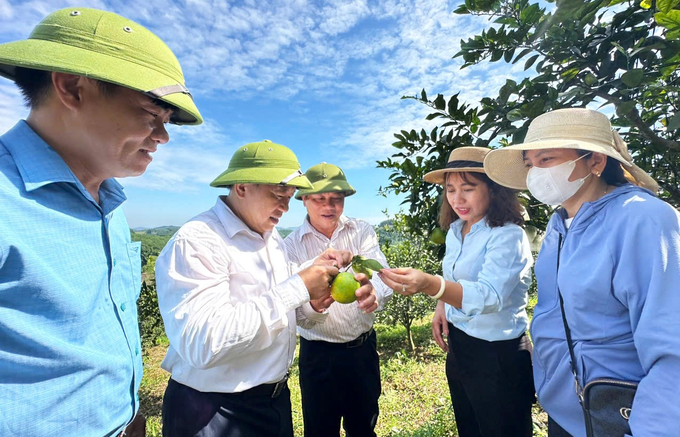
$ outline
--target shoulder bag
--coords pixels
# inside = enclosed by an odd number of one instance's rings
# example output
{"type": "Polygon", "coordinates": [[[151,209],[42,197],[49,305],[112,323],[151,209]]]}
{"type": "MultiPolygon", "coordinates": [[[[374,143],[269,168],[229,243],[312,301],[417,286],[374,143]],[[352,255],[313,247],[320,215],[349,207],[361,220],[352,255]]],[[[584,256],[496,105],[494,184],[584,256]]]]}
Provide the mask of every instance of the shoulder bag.
{"type": "MultiPolygon", "coordinates": [[[[567,322],[562,295],[557,285],[561,312],[570,356],[570,365],[575,381],[576,392],[584,414],[587,437],[621,437],[631,434],[629,423],[629,419],[635,394],[637,389],[637,383],[633,382],[604,378],[592,380],[582,387],[579,381],[575,364],[576,360],[569,327],[567,322]]],[[[557,262],[557,269],[559,272],[559,258],[562,242],[561,235],[559,239],[557,262]]]]}

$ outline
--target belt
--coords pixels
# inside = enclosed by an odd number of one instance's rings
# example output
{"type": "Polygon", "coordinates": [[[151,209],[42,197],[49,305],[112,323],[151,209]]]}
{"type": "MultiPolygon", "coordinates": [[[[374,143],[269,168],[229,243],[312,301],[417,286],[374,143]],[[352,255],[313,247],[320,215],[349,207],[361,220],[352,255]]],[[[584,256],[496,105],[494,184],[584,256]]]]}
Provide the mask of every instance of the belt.
{"type": "Polygon", "coordinates": [[[355,339],[348,342],[342,343],[336,343],[324,341],[314,340],[307,340],[301,337],[301,339],[307,342],[316,346],[331,348],[356,348],[362,346],[371,336],[374,332],[373,327],[370,330],[360,335],[355,339]]]}
{"type": "Polygon", "coordinates": [[[288,372],[281,380],[275,383],[266,384],[262,384],[251,388],[242,392],[236,394],[243,396],[268,396],[272,398],[278,397],[287,385],[287,381],[289,377],[288,372]]]}

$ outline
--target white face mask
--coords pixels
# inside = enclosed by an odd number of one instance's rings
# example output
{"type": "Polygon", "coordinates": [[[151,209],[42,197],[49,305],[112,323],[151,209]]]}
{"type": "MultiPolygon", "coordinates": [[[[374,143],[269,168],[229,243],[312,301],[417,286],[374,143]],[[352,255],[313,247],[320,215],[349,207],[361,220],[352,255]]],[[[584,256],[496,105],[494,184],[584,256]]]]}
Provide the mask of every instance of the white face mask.
{"type": "Polygon", "coordinates": [[[589,155],[589,153],[574,160],[565,162],[555,166],[546,168],[532,167],[527,174],[526,184],[529,190],[534,197],[541,202],[550,205],[560,205],[573,196],[580,188],[583,184],[585,180],[592,173],[588,173],[585,177],[572,181],[568,180],[573,171],[577,161],[589,155]]]}

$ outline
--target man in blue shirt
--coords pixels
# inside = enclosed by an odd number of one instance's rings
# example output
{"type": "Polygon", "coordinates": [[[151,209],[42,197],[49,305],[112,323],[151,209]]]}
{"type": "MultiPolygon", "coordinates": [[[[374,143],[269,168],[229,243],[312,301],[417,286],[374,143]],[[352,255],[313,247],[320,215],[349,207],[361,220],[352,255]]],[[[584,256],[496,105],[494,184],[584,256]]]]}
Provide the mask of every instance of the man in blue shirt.
{"type": "Polygon", "coordinates": [[[180,65],[168,47],[152,33],[137,24],[115,14],[87,8],[70,8],[50,14],[37,26],[27,40],[0,45],[0,74],[17,82],[30,108],[29,116],[0,137],[0,364],[0,436],[87,436],[144,435],[144,418],[135,419],[140,404],[136,394],[143,374],[136,303],[141,285],[140,243],[131,243],[128,223],[119,207],[126,198],[121,187],[113,178],[141,175],[152,160],[151,154],[169,139],[163,123],[199,124],[203,121],[185,86],[180,65]]]}

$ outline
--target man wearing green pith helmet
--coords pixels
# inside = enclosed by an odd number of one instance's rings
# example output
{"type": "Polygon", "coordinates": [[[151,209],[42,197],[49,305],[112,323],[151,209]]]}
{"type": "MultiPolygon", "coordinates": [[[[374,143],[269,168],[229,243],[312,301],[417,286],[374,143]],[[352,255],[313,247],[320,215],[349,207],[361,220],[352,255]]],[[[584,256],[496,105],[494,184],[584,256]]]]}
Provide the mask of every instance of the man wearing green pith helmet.
{"type": "Polygon", "coordinates": [[[142,26],[113,13],[87,8],[72,8],[55,11],[40,22],[27,39],[0,45],[0,75],[16,82],[31,112],[0,138],[0,363],[0,436],[142,436],[145,432],[137,392],[142,376],[142,359],[136,303],[141,287],[140,243],[131,243],[129,228],[120,205],[126,200],[122,187],[114,178],[142,175],[158,147],[170,140],[164,124],[199,124],[203,121],[185,85],[182,70],[171,50],[157,37],[142,26]]]}
{"type": "MultiPolygon", "coordinates": [[[[341,421],[346,434],[353,437],[374,437],[379,410],[378,401],[381,391],[380,371],[373,325],[376,316],[355,303],[344,305],[338,302],[324,307],[315,306],[313,302],[305,306],[321,312],[315,325],[299,327],[300,341],[299,369],[305,437],[339,436],[341,421]]],[[[308,212],[304,222],[284,240],[286,251],[292,262],[303,263],[330,247],[349,251],[356,255],[377,260],[383,267],[388,267],[385,257],[381,251],[377,236],[371,225],[362,220],[347,217],[343,214],[345,198],[357,192],[348,182],[343,170],[334,164],[321,163],[308,169],[306,175],[314,187],[300,189],[295,197],[303,202],[308,212]]],[[[376,295],[376,307],[385,305],[393,294],[376,274],[371,279],[376,295]]]]}
{"type": "MultiPolygon", "coordinates": [[[[301,171],[297,158],[288,147],[267,141],[243,145],[232,156],[228,169],[212,182],[211,186],[229,188],[229,194],[219,197],[214,207],[187,222],[168,243],[156,261],[156,276],[159,305],[170,344],[162,366],[171,376],[163,401],[163,436],[289,437],[293,435],[290,393],[286,383],[295,352],[296,324],[309,327],[322,315],[312,311],[305,311],[303,306],[312,301],[314,307],[328,306],[332,302],[329,285],[339,268],[349,264],[352,255],[348,251],[326,250],[302,266],[292,264],[283,249],[283,242],[275,228],[297,189],[311,189],[310,182],[301,171]]],[[[370,312],[377,306],[372,286],[365,275],[357,292],[358,308],[370,312]]]]}

